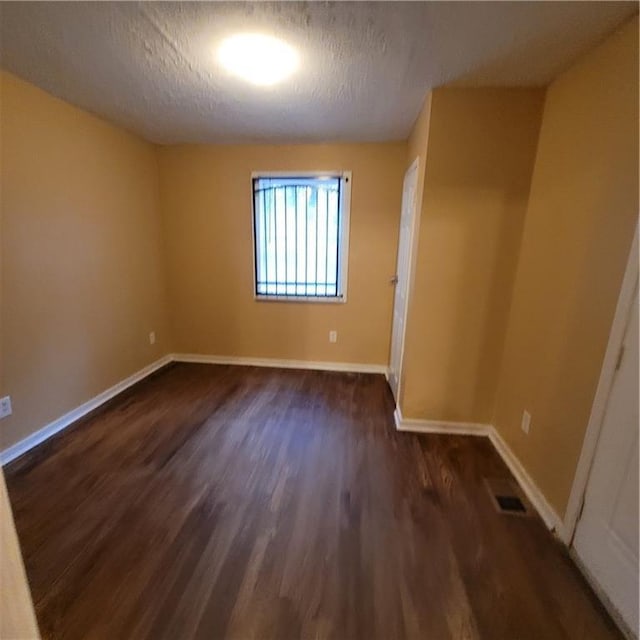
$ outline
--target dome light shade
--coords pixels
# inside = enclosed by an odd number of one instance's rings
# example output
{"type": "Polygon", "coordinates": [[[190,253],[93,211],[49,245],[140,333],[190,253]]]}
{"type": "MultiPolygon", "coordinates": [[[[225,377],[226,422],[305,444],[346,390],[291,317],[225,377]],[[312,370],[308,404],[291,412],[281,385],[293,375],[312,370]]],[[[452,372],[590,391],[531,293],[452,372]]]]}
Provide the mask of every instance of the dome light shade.
{"type": "Polygon", "coordinates": [[[298,54],[291,46],[279,39],[271,36],[253,33],[244,33],[231,36],[222,41],[218,49],[218,59],[221,65],[229,72],[255,85],[264,86],[273,85],[283,80],[294,72],[299,64],[298,54]]]}

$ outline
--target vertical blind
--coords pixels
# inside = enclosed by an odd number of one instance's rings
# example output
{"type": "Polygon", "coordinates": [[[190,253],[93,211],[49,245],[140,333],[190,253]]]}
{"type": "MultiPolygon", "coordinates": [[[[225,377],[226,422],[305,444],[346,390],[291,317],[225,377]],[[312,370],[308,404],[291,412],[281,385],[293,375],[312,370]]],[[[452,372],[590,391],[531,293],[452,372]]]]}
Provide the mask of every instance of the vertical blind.
{"type": "Polygon", "coordinates": [[[253,179],[256,296],[314,297],[338,297],[343,294],[340,290],[341,198],[341,178],[337,176],[324,177],[287,177],[277,178],[257,177],[253,179]]]}

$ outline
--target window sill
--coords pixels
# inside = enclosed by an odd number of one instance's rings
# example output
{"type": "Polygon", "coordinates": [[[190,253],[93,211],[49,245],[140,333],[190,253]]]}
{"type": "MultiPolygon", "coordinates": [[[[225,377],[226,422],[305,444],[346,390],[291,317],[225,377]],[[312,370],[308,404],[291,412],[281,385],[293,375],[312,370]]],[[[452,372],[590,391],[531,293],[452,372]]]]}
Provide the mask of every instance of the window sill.
{"type": "Polygon", "coordinates": [[[254,300],[260,302],[283,302],[312,303],[316,304],[321,303],[326,303],[333,304],[346,303],[346,296],[329,296],[325,297],[317,296],[298,296],[276,295],[262,295],[258,294],[254,296],[254,300]]]}

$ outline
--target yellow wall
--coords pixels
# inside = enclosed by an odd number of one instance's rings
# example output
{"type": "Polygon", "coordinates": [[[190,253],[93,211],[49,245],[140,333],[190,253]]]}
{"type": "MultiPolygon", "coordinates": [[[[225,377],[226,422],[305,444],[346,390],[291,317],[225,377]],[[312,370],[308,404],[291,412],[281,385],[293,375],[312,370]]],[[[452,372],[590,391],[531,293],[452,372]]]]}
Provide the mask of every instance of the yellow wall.
{"type": "Polygon", "coordinates": [[[166,315],[161,257],[157,161],[153,146],[8,74],[1,73],[1,108],[2,322],[3,376],[1,394],[11,393],[14,415],[2,421],[0,447],[8,447],[168,352],[166,315]],[[157,343],[150,347],[147,333],[157,331],[157,343]]]}
{"type": "Polygon", "coordinates": [[[637,18],[557,79],[548,90],[516,281],[495,413],[495,425],[559,514],[564,513],[601,368],[615,306],[638,213],[638,23],[637,18]],[[529,436],[520,431],[521,414],[526,407],[533,414],[529,436]]]}
{"type": "Polygon", "coordinates": [[[172,328],[176,351],[190,353],[356,363],[384,364],[388,362],[393,289],[388,278],[394,272],[403,174],[407,150],[405,143],[271,146],[185,146],[161,148],[160,157],[162,204],[168,263],[168,279],[172,328]],[[352,170],[348,298],[347,303],[258,302],[253,299],[253,277],[251,199],[251,171],[279,171],[352,170]],[[338,343],[328,342],[328,331],[338,330],[338,343]]]}
{"type": "Polygon", "coordinates": [[[407,325],[400,408],[406,418],[490,423],[513,281],[536,147],[544,94],[542,90],[502,89],[439,89],[432,92],[428,127],[422,126],[420,137],[427,136],[426,163],[414,284],[407,325]]]}

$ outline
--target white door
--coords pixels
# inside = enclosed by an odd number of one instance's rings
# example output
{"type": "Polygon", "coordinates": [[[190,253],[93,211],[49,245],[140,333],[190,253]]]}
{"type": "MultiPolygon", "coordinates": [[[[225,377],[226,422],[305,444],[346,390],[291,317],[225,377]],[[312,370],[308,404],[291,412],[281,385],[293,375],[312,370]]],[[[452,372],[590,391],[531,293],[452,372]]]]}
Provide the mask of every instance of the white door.
{"type": "Polygon", "coordinates": [[[395,285],[389,376],[389,383],[396,401],[398,402],[399,385],[404,343],[404,338],[407,309],[407,299],[410,276],[411,257],[415,224],[416,208],[416,196],[418,169],[418,159],[416,159],[406,172],[403,187],[402,205],[398,248],[396,274],[391,278],[395,285]]]}
{"type": "Polygon", "coordinates": [[[577,528],[573,544],[579,559],[632,632],[636,635],[638,628],[638,537],[639,533],[638,518],[639,483],[638,463],[639,398],[638,315],[638,284],[636,279],[634,300],[629,313],[621,353],[611,387],[587,485],[584,506],[577,528]]]}

